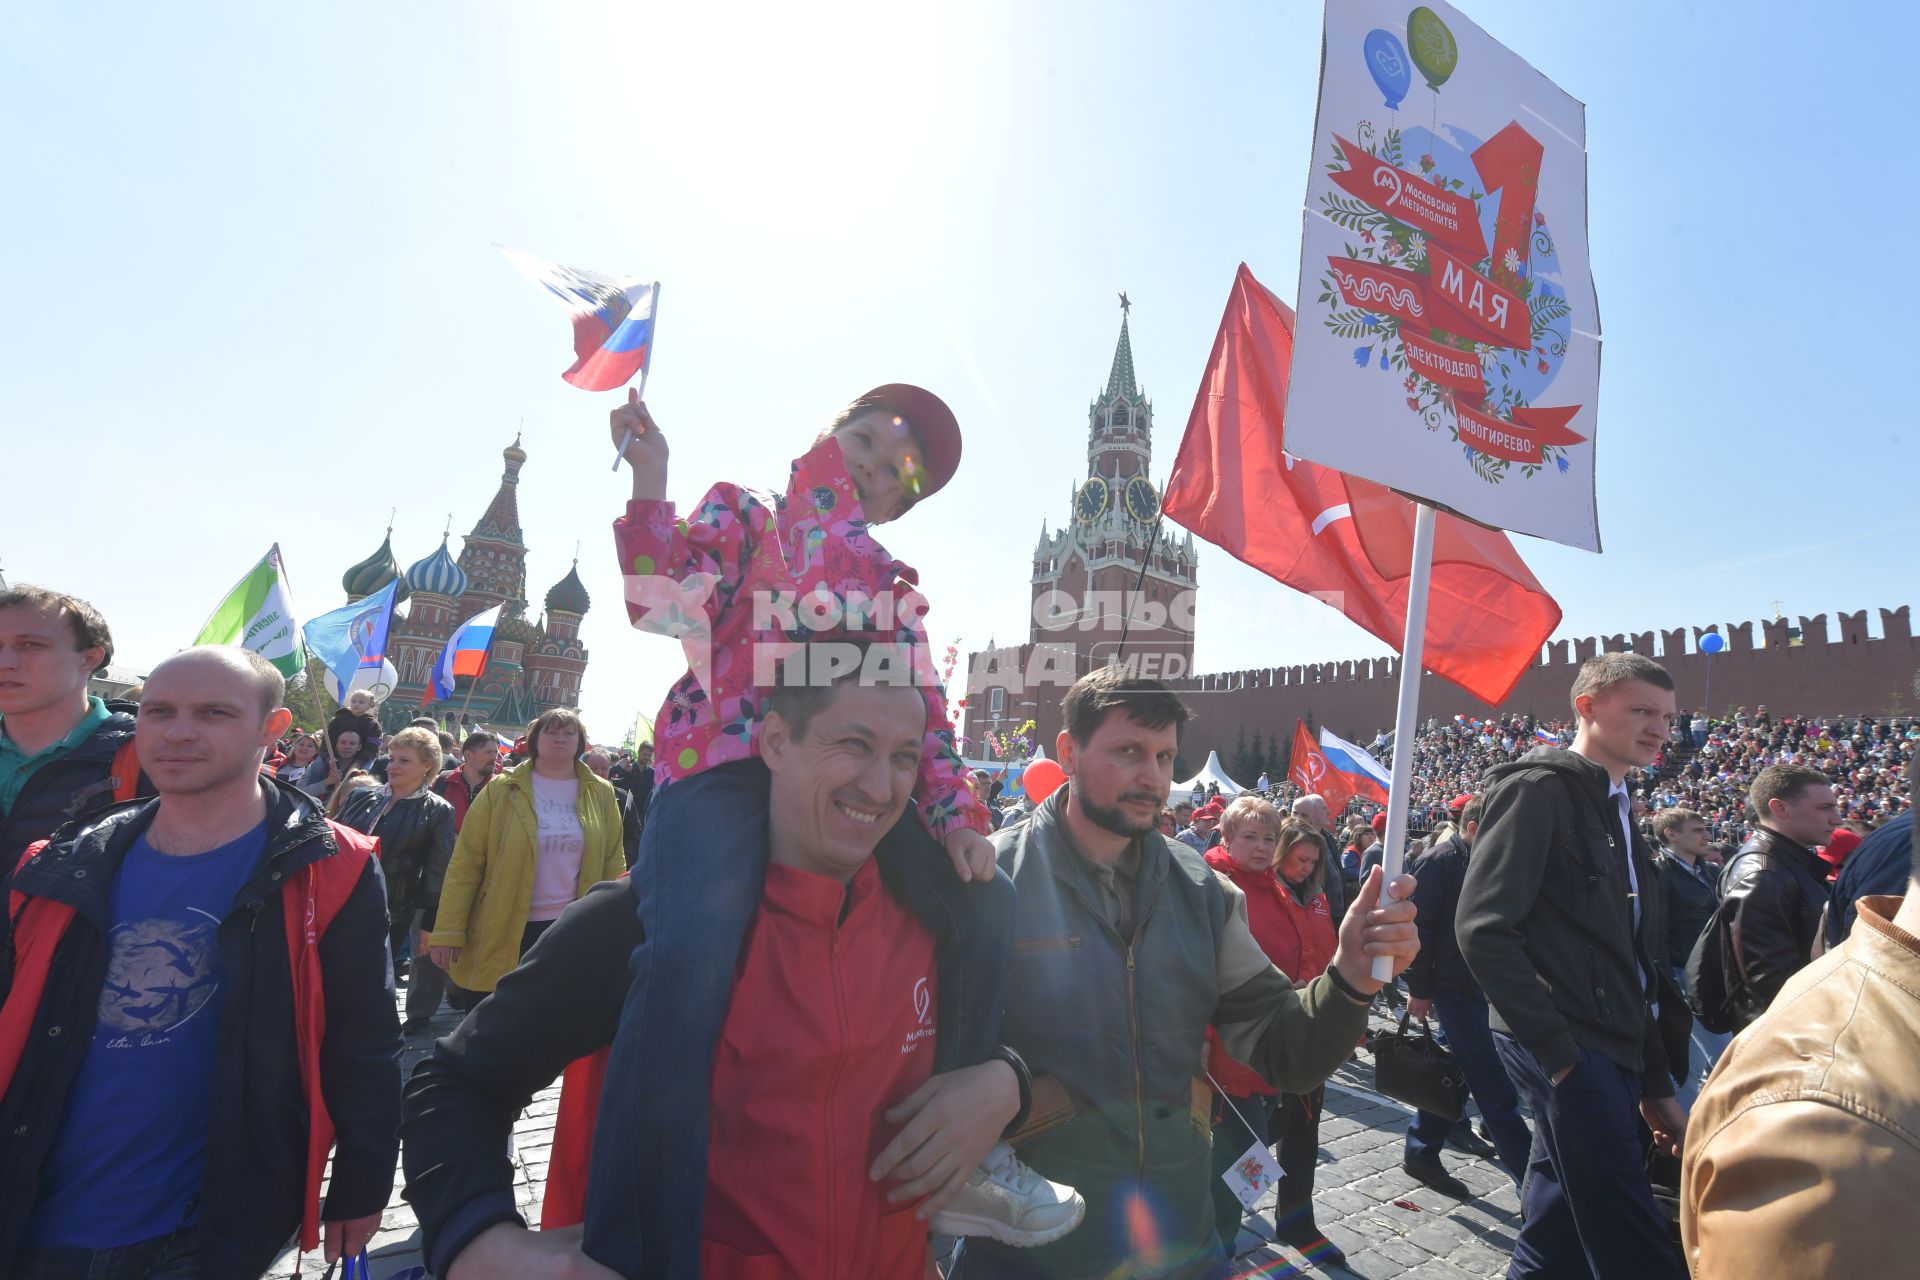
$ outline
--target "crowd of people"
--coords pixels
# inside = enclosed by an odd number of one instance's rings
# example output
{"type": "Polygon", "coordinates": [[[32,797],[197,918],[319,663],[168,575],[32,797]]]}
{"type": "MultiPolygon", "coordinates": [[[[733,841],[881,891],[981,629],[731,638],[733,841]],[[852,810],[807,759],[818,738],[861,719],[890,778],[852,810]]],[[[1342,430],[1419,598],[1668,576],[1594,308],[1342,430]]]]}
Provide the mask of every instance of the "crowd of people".
{"type": "MultiPolygon", "coordinates": [[[[1407,1126],[1401,1169],[1448,1197],[1472,1194],[1441,1162],[1448,1144],[1494,1159],[1521,1188],[1512,1277],[1705,1277],[1899,1273],[1910,1261],[1897,1207],[1920,1178],[1920,901],[1912,839],[1910,722],[1690,724],[1657,662],[1611,653],[1581,666],[1566,724],[1437,725],[1422,741],[1422,838],[1409,874],[1385,882],[1377,815],[1334,811],[1320,795],[1168,798],[1189,709],[1171,688],[1119,665],[1093,670],[1064,693],[1055,757],[1065,783],[999,824],[988,786],[961,762],[936,681],[888,659],[928,652],[914,610],[817,638],[769,622],[768,600],[905,594],[913,578],[871,535],[939,492],[959,462],[958,424],[930,392],[894,383],[860,396],[807,445],[783,494],[717,484],[687,519],[666,498],[665,438],[637,396],[611,416],[633,493],[613,532],[621,564],[705,586],[704,655],[670,696],[654,763],[595,747],[577,710],[550,708],[511,741],[417,721],[389,735],[355,698],[318,734],[294,734],[282,675],[245,647],[197,646],[160,662],[131,705],[87,693],[114,650],[107,620],[77,595],[28,586],[0,590],[0,842],[7,906],[0,986],[0,1277],[252,1280],[290,1240],[333,1261],[362,1254],[388,1210],[396,1167],[432,1272],[452,1279],[811,1276],[1214,1280],[1272,1169],[1275,1237],[1323,1269],[1344,1261],[1314,1184],[1326,1080],[1368,1040],[1368,1013],[1383,996],[1438,1024],[1479,1113],[1420,1111],[1407,1126]],[[539,1225],[530,1230],[509,1157],[515,1115],[564,1078],[539,1225]],[[1713,820],[1673,781],[1716,740],[1714,784],[1747,778],[1741,845],[1719,870],[1705,856],[1713,820]],[[403,1081],[400,1050],[446,999],[464,1016],[403,1081]],[[1877,823],[1838,868],[1820,856],[1844,819],[1877,823]]],[[[685,637],[685,614],[666,622],[639,588],[626,595],[636,627],[685,637]]]]}
{"type": "MultiPolygon", "coordinates": [[[[1816,769],[1831,780],[1843,822],[1834,867],[1869,832],[1907,809],[1903,779],[1920,741],[1920,718],[1904,716],[1773,717],[1764,704],[1751,713],[1743,706],[1719,718],[1681,709],[1675,714],[1672,738],[1646,768],[1630,770],[1629,785],[1641,834],[1653,839],[1653,817],[1659,810],[1680,808],[1702,815],[1709,837],[1708,860],[1721,863],[1751,835],[1755,821],[1747,797],[1755,778],[1770,765],[1794,764],[1816,769]]],[[[1509,715],[1480,720],[1463,716],[1445,722],[1429,720],[1415,739],[1408,829],[1422,839],[1450,819],[1453,799],[1478,787],[1488,771],[1544,744],[1561,745],[1571,741],[1576,727],[1568,721],[1509,715]]],[[[1251,791],[1284,807],[1303,794],[1295,783],[1263,776],[1251,791]]],[[[1216,783],[1207,795],[1168,807],[1169,834],[1189,828],[1191,811],[1219,792],[1216,783]]],[[[1350,826],[1370,824],[1382,810],[1378,804],[1355,798],[1338,815],[1350,826]]],[[[1392,735],[1384,730],[1374,738],[1376,757],[1385,765],[1391,762],[1392,735]]],[[[999,810],[1017,810],[1017,803],[995,801],[999,810]]]]}

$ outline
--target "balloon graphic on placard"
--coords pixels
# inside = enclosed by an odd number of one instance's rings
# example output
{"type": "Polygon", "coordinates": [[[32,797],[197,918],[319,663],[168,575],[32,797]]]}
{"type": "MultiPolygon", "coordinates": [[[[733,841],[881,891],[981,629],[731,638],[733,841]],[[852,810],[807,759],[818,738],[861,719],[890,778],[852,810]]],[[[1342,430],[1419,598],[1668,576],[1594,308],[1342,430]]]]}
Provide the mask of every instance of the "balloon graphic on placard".
{"type": "Polygon", "coordinates": [[[1413,62],[1427,78],[1429,88],[1437,91],[1456,69],[1458,60],[1458,46],[1451,31],[1435,12],[1422,5],[1412,10],[1407,20],[1408,44],[1413,62]]]}
{"type": "Polygon", "coordinates": [[[1385,29],[1374,29],[1364,38],[1363,51],[1369,72],[1386,99],[1386,109],[1397,110],[1411,85],[1411,69],[1405,48],[1397,37],[1385,29]]]}
{"type": "Polygon", "coordinates": [[[1698,642],[1698,650],[1702,653],[1710,655],[1720,653],[1726,649],[1727,643],[1724,637],[1717,633],[1710,632],[1701,636],[1698,642]]]}
{"type": "Polygon", "coordinates": [[[1024,771],[1023,782],[1027,796],[1036,804],[1043,802],[1067,781],[1061,766],[1053,760],[1044,758],[1033,762],[1024,771]]]}

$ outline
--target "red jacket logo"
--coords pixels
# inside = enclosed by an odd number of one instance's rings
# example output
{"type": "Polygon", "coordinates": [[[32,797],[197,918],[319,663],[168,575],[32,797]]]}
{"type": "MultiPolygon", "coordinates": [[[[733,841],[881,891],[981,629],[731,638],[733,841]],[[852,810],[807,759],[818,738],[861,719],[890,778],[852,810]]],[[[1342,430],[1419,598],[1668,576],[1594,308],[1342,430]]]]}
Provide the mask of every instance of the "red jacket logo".
{"type": "Polygon", "coordinates": [[[911,993],[911,999],[916,1025],[904,1038],[900,1051],[903,1056],[915,1052],[921,1041],[934,1037],[935,1031],[933,1023],[932,994],[928,978],[923,976],[915,980],[911,993]]]}

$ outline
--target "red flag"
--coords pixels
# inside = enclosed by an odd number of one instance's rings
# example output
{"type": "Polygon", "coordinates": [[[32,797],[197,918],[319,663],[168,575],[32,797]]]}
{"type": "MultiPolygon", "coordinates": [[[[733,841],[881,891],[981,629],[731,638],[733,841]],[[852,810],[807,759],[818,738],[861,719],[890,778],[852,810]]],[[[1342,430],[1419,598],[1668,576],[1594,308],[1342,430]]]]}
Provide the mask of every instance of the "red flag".
{"type": "MultiPolygon", "coordinates": [[[[1181,525],[1286,585],[1319,597],[1398,652],[1404,638],[1414,505],[1385,487],[1283,454],[1283,424],[1295,318],[1290,308],[1265,289],[1242,263],[1165,494],[1163,510],[1181,525]]],[[[1560,620],[1562,611],[1529,570],[1504,534],[1443,511],[1438,516],[1422,665],[1495,706],[1511,691],[1560,620]]]]}
{"type": "Polygon", "coordinates": [[[1322,795],[1333,814],[1341,813],[1356,793],[1344,776],[1332,768],[1323,752],[1303,721],[1297,720],[1289,766],[1289,778],[1306,793],[1322,795]]]}

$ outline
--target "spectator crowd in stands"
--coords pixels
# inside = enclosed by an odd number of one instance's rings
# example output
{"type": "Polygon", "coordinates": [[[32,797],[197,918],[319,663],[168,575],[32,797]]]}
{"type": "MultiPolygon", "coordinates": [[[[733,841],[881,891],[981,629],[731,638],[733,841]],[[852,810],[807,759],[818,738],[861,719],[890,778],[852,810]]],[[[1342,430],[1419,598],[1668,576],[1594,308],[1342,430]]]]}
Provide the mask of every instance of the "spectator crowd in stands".
{"type": "MultiPolygon", "coordinates": [[[[1770,764],[1798,764],[1818,770],[1832,780],[1843,818],[1859,837],[1906,810],[1902,779],[1920,738],[1920,717],[1848,716],[1774,717],[1764,705],[1752,711],[1743,706],[1721,719],[1682,710],[1676,717],[1673,738],[1653,765],[1628,782],[1636,798],[1635,814],[1650,836],[1652,816],[1661,809],[1684,808],[1702,815],[1715,845],[1736,848],[1754,829],[1746,795],[1756,775],[1770,764]]],[[[1574,735],[1571,722],[1512,715],[1480,720],[1460,715],[1451,721],[1428,720],[1415,744],[1409,830],[1420,837],[1449,819],[1448,807],[1455,797],[1479,790],[1487,769],[1519,758],[1535,746],[1568,744],[1574,735]]],[[[1370,821],[1380,806],[1356,799],[1337,817],[1343,829],[1370,821]]],[[[1262,793],[1283,807],[1300,795],[1299,788],[1282,777],[1262,793]]],[[[1391,735],[1384,731],[1372,739],[1372,752],[1384,765],[1391,762],[1391,735]]]]}

